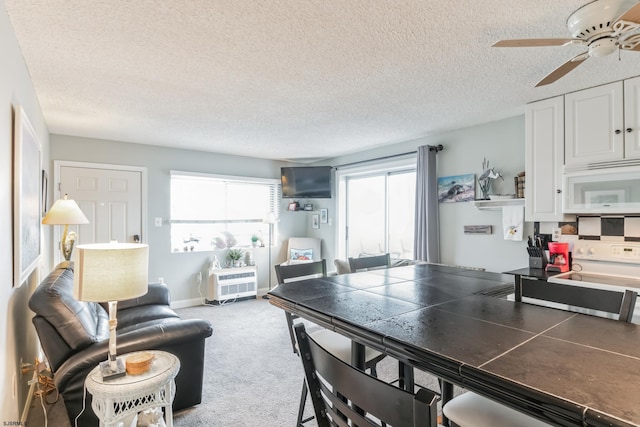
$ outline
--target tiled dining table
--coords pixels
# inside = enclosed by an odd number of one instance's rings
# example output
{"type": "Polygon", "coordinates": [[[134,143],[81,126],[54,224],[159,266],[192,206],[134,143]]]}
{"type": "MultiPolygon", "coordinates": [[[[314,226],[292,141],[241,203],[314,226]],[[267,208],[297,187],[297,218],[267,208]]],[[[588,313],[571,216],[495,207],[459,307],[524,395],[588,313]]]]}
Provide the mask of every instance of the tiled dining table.
{"type": "Polygon", "coordinates": [[[385,353],[412,367],[432,373],[446,381],[477,392],[555,425],[564,426],[640,426],[640,325],[632,324],[513,301],[494,296],[514,282],[513,276],[430,264],[409,266],[311,279],[279,285],[270,292],[270,303],[351,338],[359,351],[366,345],[385,353]]]}

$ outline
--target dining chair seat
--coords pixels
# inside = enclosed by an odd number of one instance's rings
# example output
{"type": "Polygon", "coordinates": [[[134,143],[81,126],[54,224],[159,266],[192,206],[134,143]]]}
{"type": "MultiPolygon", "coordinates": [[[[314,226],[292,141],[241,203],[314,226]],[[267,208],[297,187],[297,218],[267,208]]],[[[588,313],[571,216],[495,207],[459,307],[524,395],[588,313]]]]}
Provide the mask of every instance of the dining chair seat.
{"type": "Polygon", "coordinates": [[[454,426],[463,427],[546,427],[551,425],[477,394],[469,391],[462,394],[448,401],[443,408],[443,413],[454,426]]]}
{"type": "MultiPolygon", "coordinates": [[[[332,331],[325,329],[312,332],[309,333],[317,343],[343,362],[351,364],[352,341],[347,337],[332,331]]],[[[376,377],[375,364],[383,359],[385,355],[369,347],[365,347],[365,364],[373,370],[372,374],[376,377]]]]}

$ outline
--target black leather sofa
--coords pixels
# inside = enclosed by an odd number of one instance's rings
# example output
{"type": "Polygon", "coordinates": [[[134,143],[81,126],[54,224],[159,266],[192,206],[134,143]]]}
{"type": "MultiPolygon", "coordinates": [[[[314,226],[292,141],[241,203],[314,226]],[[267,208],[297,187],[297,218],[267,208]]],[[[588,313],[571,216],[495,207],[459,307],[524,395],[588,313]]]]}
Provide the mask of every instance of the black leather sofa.
{"type": "MultiPolygon", "coordinates": [[[[94,367],[107,358],[109,335],[108,315],[107,306],[96,303],[79,301],[73,298],[73,263],[63,261],[37,287],[29,301],[29,307],[35,314],[33,320],[39,339],[52,371],[55,385],[64,401],[71,425],[75,425],[75,418],[82,412],[85,378],[94,367]]],[[[163,350],[176,355],[182,365],[176,379],[176,393],[172,409],[179,410],[201,403],[204,360],[205,339],[212,335],[212,327],[208,321],[196,319],[183,320],[169,307],[170,295],[165,284],[150,284],[147,295],[118,303],[117,352],[121,354],[143,350],[163,350]]],[[[99,422],[92,410],[90,393],[86,393],[85,408],[76,425],[85,427],[98,426],[99,422]]]]}

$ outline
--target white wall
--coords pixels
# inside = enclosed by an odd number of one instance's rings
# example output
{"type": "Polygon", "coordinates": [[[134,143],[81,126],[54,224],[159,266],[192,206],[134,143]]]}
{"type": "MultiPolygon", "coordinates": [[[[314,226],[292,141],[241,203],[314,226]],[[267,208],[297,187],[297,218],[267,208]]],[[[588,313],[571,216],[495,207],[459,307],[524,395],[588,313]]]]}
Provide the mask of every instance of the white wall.
{"type": "MultiPolygon", "coordinates": [[[[42,112],[6,11],[4,0],[0,0],[0,55],[2,62],[0,69],[0,216],[0,236],[0,258],[2,265],[0,269],[0,352],[3,356],[0,360],[0,424],[20,421],[28,390],[27,381],[31,378],[20,374],[20,359],[31,363],[37,355],[37,338],[31,323],[32,312],[27,309],[28,298],[39,279],[37,269],[20,288],[12,288],[13,278],[12,272],[13,258],[12,227],[12,146],[13,134],[12,127],[15,108],[20,104],[35,129],[43,150],[43,159],[48,159],[49,147],[48,132],[43,117],[42,112]],[[18,388],[17,393],[14,397],[13,386],[14,375],[18,388]]],[[[49,258],[48,249],[51,236],[50,230],[43,229],[44,246],[43,263],[49,258]]],[[[41,270],[48,271],[50,266],[44,265],[41,270]]]]}
{"type": "MultiPolygon", "coordinates": [[[[206,279],[210,260],[215,253],[222,263],[226,251],[171,253],[170,226],[166,223],[170,216],[170,170],[177,170],[206,173],[279,179],[282,162],[252,158],[120,142],[75,137],[53,134],[51,138],[51,160],[77,161],[131,166],[146,167],[148,174],[148,229],[142,238],[150,247],[149,277],[151,281],[162,276],[171,290],[173,301],[179,304],[199,301],[200,293],[206,293],[204,282],[199,290],[195,280],[196,274],[200,271],[206,279]],[[153,220],[157,217],[163,218],[163,227],[155,227],[153,220]]],[[[272,251],[273,261],[284,260],[283,242],[289,235],[305,235],[306,215],[296,212],[284,212],[287,203],[283,200],[283,217],[279,224],[279,239],[272,251]]],[[[258,271],[259,289],[264,292],[268,287],[268,248],[252,248],[258,271]]],[[[275,274],[272,270],[272,282],[275,286],[275,274]]]]}
{"type": "MultiPolygon", "coordinates": [[[[491,193],[514,193],[513,177],[519,172],[524,171],[524,115],[387,146],[361,153],[336,158],[318,163],[335,166],[344,164],[414,151],[418,146],[443,144],[445,149],[437,154],[437,176],[446,176],[472,173],[479,175],[482,171],[482,160],[486,157],[495,168],[504,175],[504,181],[495,181],[491,193]]],[[[526,223],[524,231],[525,240],[521,242],[505,241],[501,229],[502,219],[500,211],[478,211],[470,201],[460,203],[440,203],[440,226],[441,262],[445,263],[487,268],[486,270],[500,272],[528,266],[528,256],[526,250],[526,236],[533,232],[533,223],[526,223]],[[464,235],[463,225],[493,225],[494,232],[490,235],[464,235]]],[[[320,229],[318,235],[325,240],[329,248],[327,252],[328,263],[333,262],[336,245],[334,230],[330,227],[320,229]]],[[[335,200],[331,200],[330,217],[335,211],[335,200]]]]}

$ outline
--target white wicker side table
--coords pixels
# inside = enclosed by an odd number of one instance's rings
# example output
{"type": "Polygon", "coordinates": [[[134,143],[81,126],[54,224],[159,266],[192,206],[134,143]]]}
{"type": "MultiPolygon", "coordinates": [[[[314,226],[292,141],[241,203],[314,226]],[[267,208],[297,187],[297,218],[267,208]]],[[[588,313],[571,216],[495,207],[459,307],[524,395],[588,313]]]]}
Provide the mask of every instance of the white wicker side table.
{"type": "MultiPolygon", "coordinates": [[[[147,351],[155,356],[151,369],[146,373],[138,375],[128,375],[104,382],[98,366],[93,369],[88,375],[85,381],[86,388],[92,395],[92,407],[100,422],[100,426],[116,426],[119,422],[135,415],[140,412],[150,408],[165,407],[166,426],[173,427],[172,401],[175,395],[175,384],[174,380],[180,368],[180,361],[172,354],[161,351],[147,351]]],[[[131,353],[120,356],[124,358],[137,353],[131,353]]]]}

